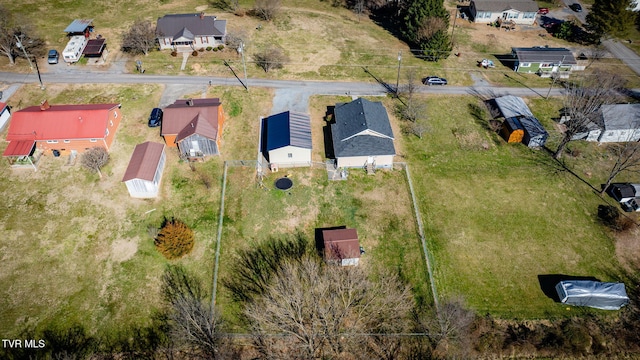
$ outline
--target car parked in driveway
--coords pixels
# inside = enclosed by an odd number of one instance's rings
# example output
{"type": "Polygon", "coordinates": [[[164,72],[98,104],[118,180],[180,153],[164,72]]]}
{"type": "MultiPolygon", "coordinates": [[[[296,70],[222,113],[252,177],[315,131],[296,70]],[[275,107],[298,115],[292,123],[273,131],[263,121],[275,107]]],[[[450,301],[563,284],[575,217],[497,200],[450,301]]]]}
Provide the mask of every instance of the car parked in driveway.
{"type": "Polygon", "coordinates": [[[159,108],[154,108],[151,112],[150,117],[149,115],[148,126],[151,127],[157,127],[161,125],[163,114],[162,110],[159,108]]]}
{"type": "Polygon", "coordinates": [[[539,14],[541,15],[545,15],[549,13],[549,8],[539,8],[538,13],[539,14]]]}
{"type": "Polygon", "coordinates": [[[429,76],[424,79],[423,80],[423,84],[426,85],[447,85],[448,81],[444,78],[443,78],[436,76],[429,76]]]}
{"type": "Polygon", "coordinates": [[[59,54],[57,50],[53,49],[50,49],[48,53],[48,59],[47,57],[48,64],[57,64],[59,59],[59,54]]]}
{"type": "Polygon", "coordinates": [[[569,8],[576,12],[582,12],[582,6],[578,3],[574,3],[570,5],[569,4],[569,8]]]}

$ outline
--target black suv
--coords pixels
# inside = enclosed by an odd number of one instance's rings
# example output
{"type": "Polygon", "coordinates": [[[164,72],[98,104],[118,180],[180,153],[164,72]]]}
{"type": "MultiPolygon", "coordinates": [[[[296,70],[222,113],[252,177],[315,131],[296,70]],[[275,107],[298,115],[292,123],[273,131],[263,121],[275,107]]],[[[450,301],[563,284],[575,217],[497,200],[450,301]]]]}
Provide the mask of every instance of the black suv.
{"type": "Polygon", "coordinates": [[[159,108],[154,108],[151,113],[149,117],[148,124],[149,127],[157,127],[161,125],[163,114],[162,110],[159,108]]]}

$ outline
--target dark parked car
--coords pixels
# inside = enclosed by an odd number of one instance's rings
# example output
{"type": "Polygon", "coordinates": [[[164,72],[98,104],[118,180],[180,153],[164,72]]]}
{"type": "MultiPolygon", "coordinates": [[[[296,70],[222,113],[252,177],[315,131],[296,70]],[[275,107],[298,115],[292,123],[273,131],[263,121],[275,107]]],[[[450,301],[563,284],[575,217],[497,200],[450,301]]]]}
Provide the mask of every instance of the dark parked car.
{"type": "Polygon", "coordinates": [[[58,51],[54,49],[48,51],[48,63],[51,64],[56,64],[58,63],[59,55],[58,51]]]}
{"type": "Polygon", "coordinates": [[[426,85],[447,85],[447,80],[444,78],[439,77],[435,76],[428,76],[423,80],[423,84],[426,85]]]}
{"type": "Polygon", "coordinates": [[[149,117],[148,126],[151,127],[157,127],[161,125],[163,114],[162,110],[159,108],[154,108],[151,113],[149,117]]]}
{"type": "Polygon", "coordinates": [[[582,8],[580,4],[578,3],[574,3],[569,6],[573,11],[578,12],[582,12],[582,8]]]}

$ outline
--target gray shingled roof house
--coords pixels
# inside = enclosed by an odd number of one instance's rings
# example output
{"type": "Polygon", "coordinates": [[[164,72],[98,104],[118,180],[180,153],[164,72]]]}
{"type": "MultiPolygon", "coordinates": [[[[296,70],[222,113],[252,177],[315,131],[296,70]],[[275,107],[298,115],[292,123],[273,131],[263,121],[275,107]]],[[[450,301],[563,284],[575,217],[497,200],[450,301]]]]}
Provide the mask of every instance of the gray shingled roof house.
{"type": "Polygon", "coordinates": [[[335,123],[331,124],[331,129],[333,145],[333,149],[337,167],[363,167],[372,166],[377,168],[382,167],[391,167],[395,153],[395,148],[393,143],[394,137],[388,115],[382,103],[359,98],[349,103],[337,103],[334,110],[335,123]]]}
{"type": "Polygon", "coordinates": [[[532,47],[533,48],[512,48],[512,56],[514,59],[514,63],[513,67],[514,71],[524,73],[536,73],[544,77],[551,76],[552,73],[559,73],[561,77],[567,77],[571,70],[578,70],[582,68],[578,66],[578,63],[570,49],[562,48],[532,47]]]}
{"type": "Polygon", "coordinates": [[[583,139],[588,141],[607,142],[625,142],[640,141],[640,104],[613,104],[609,105],[602,105],[598,111],[598,116],[596,121],[587,123],[584,128],[573,137],[572,140],[578,140],[583,139]]]}
{"type": "Polygon", "coordinates": [[[312,146],[310,115],[289,111],[278,113],[263,119],[262,130],[262,146],[263,153],[271,165],[272,169],[277,167],[310,166],[311,162],[311,152],[312,146]]]}
{"type": "Polygon", "coordinates": [[[532,0],[472,0],[469,5],[469,9],[472,21],[479,23],[491,23],[495,22],[499,19],[508,21],[512,21],[517,24],[526,25],[530,25],[534,23],[538,9],[537,3],[532,0]]]}
{"type": "Polygon", "coordinates": [[[226,20],[219,20],[214,16],[205,16],[203,12],[193,14],[170,14],[158,19],[156,30],[158,37],[158,42],[161,50],[166,49],[178,49],[183,48],[196,50],[202,48],[224,45],[226,38],[226,20]]]}

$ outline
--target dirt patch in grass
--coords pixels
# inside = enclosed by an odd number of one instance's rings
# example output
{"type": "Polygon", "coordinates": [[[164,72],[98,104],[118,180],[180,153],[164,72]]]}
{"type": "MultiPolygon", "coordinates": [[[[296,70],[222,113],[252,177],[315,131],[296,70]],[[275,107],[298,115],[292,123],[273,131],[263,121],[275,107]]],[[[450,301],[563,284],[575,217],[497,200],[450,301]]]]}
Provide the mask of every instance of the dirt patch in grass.
{"type": "Polygon", "coordinates": [[[119,239],[113,242],[111,246],[111,259],[117,262],[123,262],[128,260],[132,258],[136,253],[138,249],[138,238],[133,238],[135,239],[127,240],[119,239]]]}
{"type": "MultiPolygon", "coordinates": [[[[616,254],[622,265],[628,270],[634,271],[640,268],[640,228],[635,227],[627,231],[615,235],[616,242],[615,243],[616,254]]],[[[634,216],[637,222],[639,217],[634,216]]]]}

